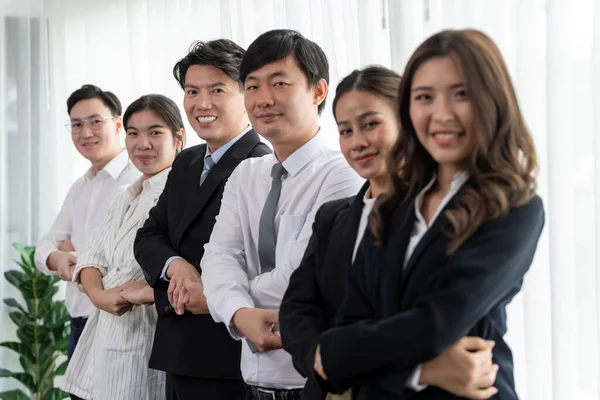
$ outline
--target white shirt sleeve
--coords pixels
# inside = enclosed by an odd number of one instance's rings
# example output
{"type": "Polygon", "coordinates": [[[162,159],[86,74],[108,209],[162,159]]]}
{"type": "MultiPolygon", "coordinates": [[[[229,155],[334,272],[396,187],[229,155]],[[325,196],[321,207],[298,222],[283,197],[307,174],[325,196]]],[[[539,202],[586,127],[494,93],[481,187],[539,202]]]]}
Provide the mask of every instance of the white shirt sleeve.
{"type": "Polygon", "coordinates": [[[339,158],[336,164],[324,179],[316,200],[312,209],[300,222],[293,216],[281,216],[277,241],[277,249],[282,247],[284,251],[279,251],[276,260],[276,268],[267,273],[260,274],[250,281],[250,293],[252,297],[261,299],[261,307],[274,310],[279,310],[280,305],[288,286],[291,275],[300,264],[311,236],[315,216],[322,204],[329,201],[356,195],[363,181],[359,179],[354,171],[348,167],[344,159],[339,158]],[[286,238],[291,240],[285,242],[286,238]]]}
{"type": "Polygon", "coordinates": [[[116,206],[123,196],[121,195],[114,198],[109,207],[102,222],[92,232],[86,244],[85,251],[81,253],[77,260],[77,263],[73,272],[72,282],[79,284],[81,271],[86,268],[94,268],[98,269],[103,277],[107,274],[109,267],[109,262],[105,250],[105,241],[108,237],[108,233],[113,223],[118,223],[118,219],[115,218],[116,206]]]}
{"type": "Polygon", "coordinates": [[[72,228],[72,211],[74,199],[79,186],[81,185],[82,180],[77,180],[71,187],[68,192],[59,213],[55,219],[49,231],[41,238],[36,247],[34,259],[37,269],[46,274],[55,274],[56,272],[49,269],[47,265],[47,259],[51,253],[58,250],[58,246],[61,241],[71,238],[72,228]]]}
{"type": "Polygon", "coordinates": [[[233,338],[240,339],[239,333],[232,323],[232,318],[236,311],[242,308],[254,308],[254,303],[249,293],[249,283],[244,252],[244,240],[239,210],[238,197],[239,186],[247,186],[238,182],[239,166],[234,171],[226,183],[221,203],[221,207],[209,241],[205,246],[205,251],[201,262],[202,278],[209,311],[215,322],[224,322],[233,338]]]}
{"type": "Polygon", "coordinates": [[[420,384],[419,382],[421,375],[421,373],[422,365],[418,365],[410,376],[406,383],[406,386],[416,392],[420,392],[428,387],[428,385],[420,384]]]}

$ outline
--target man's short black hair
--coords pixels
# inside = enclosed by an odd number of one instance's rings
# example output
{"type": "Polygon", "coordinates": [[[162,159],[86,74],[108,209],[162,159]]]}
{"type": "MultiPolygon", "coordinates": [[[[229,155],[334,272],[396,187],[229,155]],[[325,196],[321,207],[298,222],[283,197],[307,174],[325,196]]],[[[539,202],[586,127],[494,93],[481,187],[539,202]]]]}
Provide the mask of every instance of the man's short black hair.
{"type": "MultiPolygon", "coordinates": [[[[259,36],[249,47],[244,56],[240,66],[240,79],[242,83],[245,82],[247,76],[251,73],[267,64],[286,57],[290,55],[294,55],[300,68],[306,76],[310,88],[314,88],[322,78],[329,84],[329,67],[327,58],[324,52],[320,46],[314,42],[306,38],[297,31],[286,29],[278,29],[266,32],[259,36]]],[[[318,107],[319,115],[325,107],[325,99],[318,107]]]]}
{"type": "Polygon", "coordinates": [[[209,65],[221,70],[230,78],[239,83],[239,67],[245,52],[244,49],[229,39],[219,39],[207,42],[197,41],[190,46],[188,54],[176,63],[173,69],[173,74],[182,89],[185,87],[185,77],[188,70],[192,65],[209,65]]]}
{"type": "Polygon", "coordinates": [[[120,116],[122,112],[122,105],[116,95],[111,92],[102,90],[98,87],[90,84],[86,84],[72,93],[67,100],[67,109],[69,116],[72,109],[79,101],[96,98],[100,99],[106,107],[108,107],[111,112],[112,116],[120,116]]]}

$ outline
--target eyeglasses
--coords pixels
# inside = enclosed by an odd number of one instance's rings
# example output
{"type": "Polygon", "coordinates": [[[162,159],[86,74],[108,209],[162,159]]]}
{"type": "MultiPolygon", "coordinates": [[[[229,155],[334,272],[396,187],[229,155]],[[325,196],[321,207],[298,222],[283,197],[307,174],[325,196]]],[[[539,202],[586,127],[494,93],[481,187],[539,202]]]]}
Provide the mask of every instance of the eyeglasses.
{"type": "Polygon", "coordinates": [[[107,117],[96,117],[89,119],[78,120],[74,120],[66,124],[65,127],[73,134],[80,134],[83,128],[84,124],[88,123],[87,124],[92,131],[97,131],[101,130],[106,120],[115,118],[116,117],[112,116],[107,117]]]}

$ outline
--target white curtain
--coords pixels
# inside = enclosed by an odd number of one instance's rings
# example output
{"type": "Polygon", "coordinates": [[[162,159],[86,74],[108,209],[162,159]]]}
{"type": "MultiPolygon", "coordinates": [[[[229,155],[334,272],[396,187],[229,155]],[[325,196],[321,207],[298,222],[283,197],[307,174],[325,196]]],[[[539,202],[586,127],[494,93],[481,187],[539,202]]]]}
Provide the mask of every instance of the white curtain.
{"type": "Polygon", "coordinates": [[[600,375],[600,255],[596,246],[600,245],[600,75],[600,2],[591,0],[566,1],[560,0],[391,0],[390,6],[392,65],[401,72],[412,51],[427,37],[440,30],[450,28],[478,28],[489,34],[498,44],[511,71],[524,115],[535,141],[539,157],[539,193],[544,199],[547,215],[546,227],[538,249],[535,262],[526,278],[522,294],[516,298],[509,310],[509,328],[508,339],[514,351],[517,388],[521,398],[529,400],[576,400],[600,399],[599,379],[600,375]]]}
{"type": "MultiPolygon", "coordinates": [[[[332,99],[337,81],[355,68],[374,63],[390,66],[389,31],[384,26],[384,1],[348,0],[106,0],[100,2],[91,0],[48,0],[50,63],[50,83],[51,102],[55,119],[54,132],[60,132],[67,118],[64,103],[69,93],[86,83],[92,83],[117,94],[125,107],[140,95],[155,92],[169,96],[181,106],[183,95],[171,73],[175,62],[184,56],[193,41],[229,38],[245,48],[261,33],[274,28],[295,28],[322,46],[330,60],[331,86],[328,107],[332,99]]],[[[328,129],[328,137],[332,146],[337,146],[337,133],[329,106],[323,114],[323,125],[328,129]]],[[[80,156],[73,155],[74,169],[79,174],[88,164],[80,156]]],[[[187,146],[200,142],[193,130],[188,128],[187,146]]]]}
{"type": "MultiPolygon", "coordinates": [[[[40,148],[40,140],[46,135],[52,135],[46,119],[46,109],[43,104],[44,95],[42,81],[45,76],[43,61],[43,42],[44,22],[42,18],[42,5],[39,1],[29,0],[10,1],[2,0],[0,7],[0,274],[0,300],[9,297],[20,297],[19,292],[4,280],[4,271],[16,267],[12,261],[18,254],[10,245],[14,242],[30,244],[37,240],[40,213],[47,211],[56,212],[56,203],[49,211],[38,206],[45,201],[39,196],[52,196],[55,190],[51,187],[41,195],[40,172],[42,167],[38,155],[46,150],[40,148]]],[[[1,302],[0,311],[0,341],[16,339],[15,328],[7,313],[7,307],[1,302]]],[[[16,354],[0,347],[0,367],[12,369],[20,368],[16,354]]],[[[18,385],[13,379],[0,379],[0,391],[15,389],[18,385]]],[[[49,164],[56,164],[60,160],[50,159],[49,164]]]]}

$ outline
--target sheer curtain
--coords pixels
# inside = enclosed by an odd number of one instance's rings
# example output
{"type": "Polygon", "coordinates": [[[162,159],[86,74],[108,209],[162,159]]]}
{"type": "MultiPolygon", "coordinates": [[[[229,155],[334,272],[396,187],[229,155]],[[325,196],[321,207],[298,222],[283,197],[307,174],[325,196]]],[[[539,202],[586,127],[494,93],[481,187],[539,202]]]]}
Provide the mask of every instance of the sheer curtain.
{"type": "MultiPolygon", "coordinates": [[[[11,245],[14,241],[29,245],[37,238],[40,215],[47,211],[41,206],[40,195],[52,196],[54,188],[40,185],[40,172],[42,165],[39,158],[41,137],[50,133],[45,120],[47,111],[43,103],[44,94],[42,82],[45,75],[43,60],[44,47],[43,42],[44,23],[41,2],[31,0],[3,1],[0,10],[0,274],[0,300],[9,297],[20,297],[19,292],[4,280],[3,272],[16,266],[11,260],[18,255],[11,245]]],[[[7,316],[8,308],[1,302],[0,311],[0,341],[16,339],[15,326],[7,316]]],[[[12,369],[19,366],[17,355],[1,347],[0,352],[0,367],[12,369]]],[[[17,385],[14,380],[0,379],[0,391],[12,389],[17,385]]],[[[58,159],[50,158],[47,167],[58,163],[58,159]]]]}
{"type": "MultiPolygon", "coordinates": [[[[172,69],[175,62],[185,55],[190,44],[195,40],[209,40],[219,38],[229,38],[245,48],[260,34],[270,29],[281,28],[295,28],[322,46],[329,58],[331,66],[330,102],[338,80],[355,68],[372,63],[390,66],[389,31],[384,25],[386,3],[382,1],[349,0],[193,0],[106,0],[101,2],[74,0],[49,0],[50,91],[55,121],[54,132],[60,132],[67,116],[63,104],[69,93],[85,83],[93,83],[105,89],[114,91],[122,100],[124,107],[140,95],[155,92],[167,95],[182,105],[182,92],[172,75],[172,69]]],[[[323,116],[323,125],[328,129],[328,137],[332,146],[337,146],[337,136],[330,109],[323,116]]],[[[81,172],[87,163],[77,155],[73,155],[74,170],[81,172]]],[[[188,145],[200,142],[194,132],[188,128],[188,145]]]]}
{"type": "Polygon", "coordinates": [[[591,0],[570,1],[554,0],[397,0],[390,3],[392,65],[400,72],[417,45],[431,34],[446,28],[478,28],[489,34],[498,44],[505,57],[515,83],[521,106],[537,147],[539,159],[539,192],[545,203],[547,214],[546,227],[534,263],[526,279],[522,294],[516,298],[509,310],[509,339],[515,355],[515,373],[518,392],[523,399],[536,400],[599,399],[600,323],[600,256],[597,249],[600,242],[600,162],[600,117],[597,112],[600,106],[600,2],[591,0]]]}

